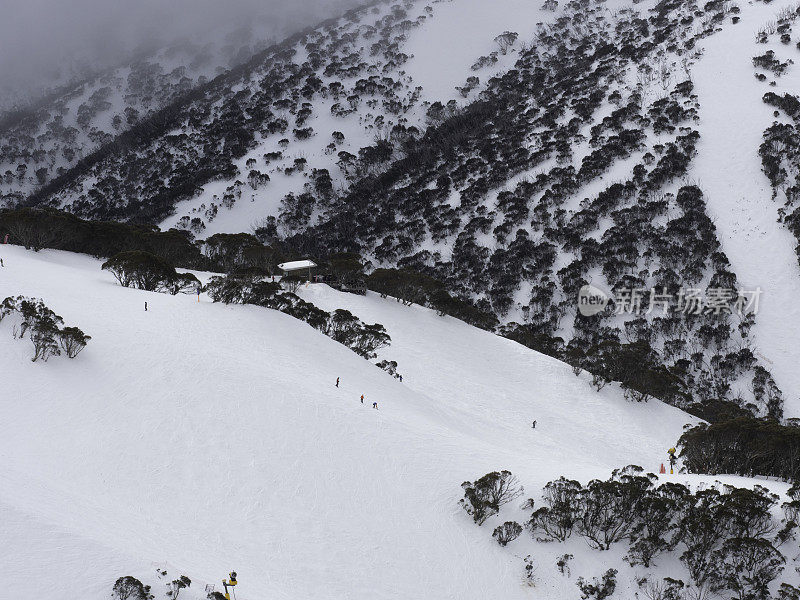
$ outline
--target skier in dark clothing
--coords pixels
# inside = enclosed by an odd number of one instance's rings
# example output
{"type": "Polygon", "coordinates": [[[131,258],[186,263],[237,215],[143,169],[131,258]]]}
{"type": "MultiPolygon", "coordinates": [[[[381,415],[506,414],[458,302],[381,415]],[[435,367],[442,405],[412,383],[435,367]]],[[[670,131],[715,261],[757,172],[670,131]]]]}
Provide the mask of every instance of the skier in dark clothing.
{"type": "Polygon", "coordinates": [[[403,378],[403,376],[401,375],[399,375],[399,380],[402,384],[403,378]]]}
{"type": "Polygon", "coordinates": [[[148,309],[147,303],[145,300],[144,306],[144,310],[147,311],[148,309]]]}
{"type": "Polygon", "coordinates": [[[532,423],[532,428],[535,429],[536,427],[537,422],[535,419],[532,423]]]}
{"type": "Polygon", "coordinates": [[[340,381],[339,377],[337,377],[335,387],[339,388],[339,381],[340,381]]]}
{"type": "Polygon", "coordinates": [[[373,408],[376,409],[378,408],[377,402],[373,402],[373,408]]]}

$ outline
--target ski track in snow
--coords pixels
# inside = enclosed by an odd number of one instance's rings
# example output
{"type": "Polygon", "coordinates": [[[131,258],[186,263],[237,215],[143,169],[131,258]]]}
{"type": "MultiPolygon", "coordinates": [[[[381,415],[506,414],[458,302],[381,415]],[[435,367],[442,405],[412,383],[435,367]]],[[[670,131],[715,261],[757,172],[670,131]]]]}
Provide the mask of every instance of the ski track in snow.
{"type": "MultiPolygon", "coordinates": [[[[521,584],[523,565],[513,548],[501,549],[491,537],[491,522],[477,528],[458,505],[461,482],[498,469],[510,469],[535,497],[546,482],[563,474],[584,481],[633,462],[655,472],[686,423],[697,420],[656,400],[642,404],[627,402],[614,385],[594,392],[586,374],[576,378],[567,365],[428,309],[406,306],[373,294],[362,297],[338,293],[321,284],[302,289],[302,295],[327,309],[345,307],[367,321],[384,323],[394,340],[381,357],[398,361],[403,383],[301,322],[276,311],[250,306],[225,306],[191,296],[173,296],[120,288],[93,258],[54,251],[29,252],[14,246],[0,246],[6,266],[0,273],[0,297],[23,294],[36,297],[94,338],[77,360],[55,357],[46,363],[30,363],[30,341],[13,339],[8,319],[0,325],[0,341],[3,420],[0,425],[0,532],[9,543],[0,552],[0,576],[6,581],[36,581],[35,585],[15,587],[15,600],[73,599],[78,588],[85,599],[106,600],[116,577],[131,574],[152,585],[158,600],[167,600],[153,565],[170,565],[168,580],[184,573],[194,581],[184,600],[204,598],[203,583],[220,581],[232,568],[239,573],[238,599],[530,598],[533,590],[521,584]]],[[[536,587],[536,597],[560,599],[575,581],[536,587]]],[[[496,519],[521,516],[511,507],[496,519]]],[[[554,565],[540,567],[546,580],[554,565]]]]}
{"type": "Polygon", "coordinates": [[[768,91],[781,92],[800,89],[800,74],[795,66],[772,87],[755,79],[752,57],[765,52],[769,47],[755,43],[755,32],[768,21],[776,19],[777,12],[790,2],[774,2],[767,5],[759,3],[742,6],[742,22],[729,24],[706,40],[704,56],[693,68],[692,77],[700,104],[700,139],[693,173],[705,195],[710,215],[716,225],[722,246],[743,289],[752,290],[760,287],[762,292],[755,326],[751,329],[758,355],[784,393],[786,417],[800,417],[800,374],[795,357],[800,339],[800,273],[795,252],[796,241],[788,230],[776,220],[780,202],[771,199],[772,189],[761,169],[761,160],[758,151],[764,131],[773,121],[772,108],[762,102],[762,95],[768,91]]]}

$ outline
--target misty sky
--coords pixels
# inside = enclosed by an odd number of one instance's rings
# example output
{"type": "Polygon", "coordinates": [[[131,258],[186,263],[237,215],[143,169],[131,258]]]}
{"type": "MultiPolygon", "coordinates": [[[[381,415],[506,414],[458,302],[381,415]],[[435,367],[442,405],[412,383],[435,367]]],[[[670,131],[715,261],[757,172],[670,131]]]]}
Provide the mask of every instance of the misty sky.
{"type": "Polygon", "coordinates": [[[136,51],[158,47],[183,39],[202,42],[222,30],[227,31],[252,19],[266,19],[269,24],[274,23],[276,33],[299,28],[338,14],[347,8],[363,4],[366,0],[4,0],[3,17],[0,21],[0,93],[6,100],[0,99],[0,109],[12,96],[16,100],[33,95],[50,87],[81,63],[104,68],[122,63],[136,51]]]}

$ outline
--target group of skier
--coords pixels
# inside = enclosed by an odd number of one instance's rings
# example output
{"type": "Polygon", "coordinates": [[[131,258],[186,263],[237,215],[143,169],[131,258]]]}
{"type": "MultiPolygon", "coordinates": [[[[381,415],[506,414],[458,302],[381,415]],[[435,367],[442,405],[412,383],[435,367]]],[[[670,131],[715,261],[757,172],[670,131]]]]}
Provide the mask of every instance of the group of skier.
{"type": "MultiPolygon", "coordinates": [[[[335,387],[337,388],[339,387],[340,379],[338,376],[336,379],[335,387]]],[[[378,403],[373,401],[372,405],[373,409],[378,409],[378,403]]],[[[364,398],[365,398],[364,394],[361,394],[360,399],[361,404],[364,404],[364,398]]]]}

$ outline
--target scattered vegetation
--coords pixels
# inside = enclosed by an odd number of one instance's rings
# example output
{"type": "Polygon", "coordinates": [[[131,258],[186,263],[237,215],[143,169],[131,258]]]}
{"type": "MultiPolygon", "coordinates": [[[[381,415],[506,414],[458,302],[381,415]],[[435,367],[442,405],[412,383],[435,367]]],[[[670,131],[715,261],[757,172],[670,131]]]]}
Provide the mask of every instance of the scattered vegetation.
{"type": "Polygon", "coordinates": [[[5,298],[0,305],[0,323],[8,318],[12,323],[12,334],[15,339],[24,339],[27,334],[34,347],[33,363],[39,360],[46,362],[51,356],[59,356],[62,351],[71,359],[75,358],[86,346],[92,338],[76,327],[63,327],[63,318],[47,307],[41,299],[18,296],[5,298]]]}
{"type": "MultiPolygon", "coordinates": [[[[683,485],[671,482],[656,484],[658,478],[633,465],[614,471],[609,480],[593,480],[586,484],[562,478],[546,484],[542,498],[543,506],[533,511],[534,499],[526,500],[521,509],[533,510],[524,527],[508,520],[494,528],[493,535],[503,547],[526,530],[539,542],[561,543],[573,536],[582,537],[594,551],[604,552],[619,544],[627,546],[625,560],[632,566],[640,565],[650,570],[661,561],[679,560],[686,572],[688,583],[677,579],[646,577],[639,581],[640,592],[648,599],[704,598],[715,596],[768,600],[788,559],[777,549],[794,537],[800,505],[800,491],[795,485],[790,492],[791,501],[783,504],[783,519],[775,518],[778,497],[759,485],[749,489],[725,485],[692,491],[683,485]]],[[[464,483],[465,496],[461,504],[476,523],[481,524],[498,513],[504,502],[496,502],[500,473],[492,473],[472,483],[464,483]]],[[[617,569],[610,568],[601,576],[588,580],[580,576],[576,581],[583,598],[605,598],[613,596],[616,586],[617,569]]],[[[515,497],[519,485],[510,473],[502,471],[502,481],[512,482],[505,490],[515,497]]],[[[562,574],[569,574],[569,555],[565,554],[556,564],[562,574]]],[[[780,583],[781,597],[791,597],[792,587],[780,583]]],[[[525,560],[526,574],[533,563],[525,560]]]]}
{"type": "Polygon", "coordinates": [[[211,278],[206,290],[214,302],[252,304],[281,311],[303,321],[367,359],[375,358],[377,350],[389,346],[391,339],[383,326],[379,324],[366,324],[346,310],[338,309],[329,313],[298,297],[290,291],[284,292],[280,283],[265,281],[256,276],[228,276],[211,278]]]}
{"type": "MultiPolygon", "coordinates": [[[[738,289],[739,285],[720,244],[700,189],[686,181],[698,140],[698,104],[690,76],[691,65],[699,56],[696,44],[739,10],[735,3],[661,0],[651,7],[624,7],[608,20],[604,4],[595,0],[544,3],[546,9],[560,9],[549,24],[539,24],[531,40],[522,40],[513,32],[495,32],[497,48],[472,66],[477,71],[495,65],[503,54],[515,56],[513,66],[495,77],[476,72],[460,91],[473,101],[462,107],[455,100],[424,104],[403,66],[410,57],[402,51],[407,33],[422,25],[436,8],[408,2],[362,9],[298,35],[138,121],[116,139],[42,186],[26,203],[32,206],[56,205],[83,217],[154,222],[171,214],[178,202],[204,196],[171,232],[137,232],[121,247],[102,249],[106,258],[122,251],[146,251],[176,266],[234,273],[246,268],[270,275],[281,258],[312,257],[321,265],[333,256],[357,255],[362,269],[354,269],[352,291],[370,288],[501,333],[593,373],[596,387],[617,380],[634,401],[656,396],[683,408],[728,401],[755,415],[781,416],[781,401],[763,375],[749,331],[754,319],[715,310],[661,312],[646,292],[638,314],[624,311],[616,300],[611,312],[585,318],[576,311],[576,292],[590,281],[618,297],[628,289],[676,295],[682,290],[738,289]],[[270,183],[277,172],[303,182],[281,201],[279,213],[254,224],[252,235],[212,236],[203,244],[191,242],[221,210],[227,210],[270,183]],[[357,114],[361,125],[375,137],[363,148],[350,147],[350,134],[310,131],[309,125],[321,103],[337,118],[357,114]],[[337,166],[311,164],[301,149],[323,138],[337,166]],[[202,187],[210,181],[226,181],[218,197],[207,198],[202,187]],[[425,123],[410,123],[411,111],[425,114],[425,123]],[[163,252],[154,240],[171,240],[163,252]]],[[[778,187],[793,182],[791,154],[779,151],[795,141],[784,127],[764,149],[765,165],[778,187]]],[[[48,229],[21,234],[40,247],[65,242],[37,241],[48,229]]],[[[788,34],[789,13],[775,22],[775,34],[788,34]]],[[[769,66],[775,58],[765,55],[756,62],[769,66]]],[[[89,248],[95,238],[88,235],[79,244],[89,248]]]]}

